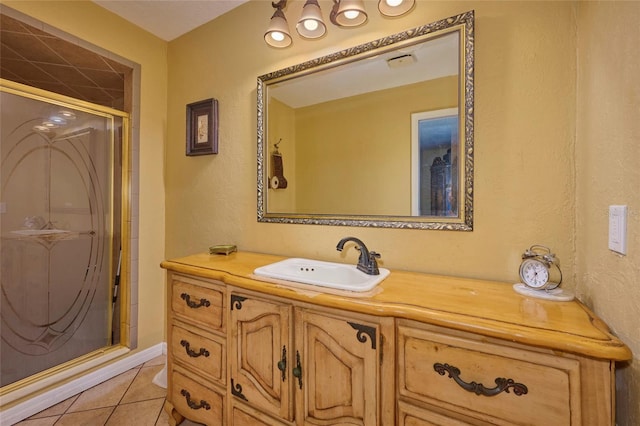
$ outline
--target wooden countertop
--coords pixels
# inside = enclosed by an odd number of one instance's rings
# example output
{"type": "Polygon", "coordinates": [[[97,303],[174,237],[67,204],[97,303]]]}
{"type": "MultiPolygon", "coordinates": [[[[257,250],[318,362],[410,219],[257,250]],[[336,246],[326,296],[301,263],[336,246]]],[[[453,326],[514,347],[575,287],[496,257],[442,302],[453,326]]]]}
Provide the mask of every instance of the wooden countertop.
{"type": "Polygon", "coordinates": [[[514,291],[511,283],[471,279],[392,270],[390,276],[368,294],[341,292],[328,293],[315,291],[318,287],[296,284],[288,285],[284,282],[266,282],[252,275],[255,268],[285,259],[279,256],[245,252],[237,252],[229,255],[211,255],[205,253],[164,261],[160,265],[168,270],[222,281],[226,284],[319,305],[369,314],[410,319],[514,342],[578,354],[595,358],[622,361],[632,359],[631,349],[610,333],[608,326],[579,301],[557,302],[522,296],[514,291]]]}

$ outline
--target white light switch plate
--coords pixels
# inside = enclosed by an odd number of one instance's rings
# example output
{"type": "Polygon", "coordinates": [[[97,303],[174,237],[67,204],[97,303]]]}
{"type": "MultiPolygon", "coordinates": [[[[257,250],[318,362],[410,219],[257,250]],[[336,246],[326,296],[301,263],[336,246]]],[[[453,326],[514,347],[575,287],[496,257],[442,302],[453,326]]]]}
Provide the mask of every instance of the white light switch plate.
{"type": "Polygon", "coordinates": [[[627,217],[627,205],[611,205],[609,208],[609,238],[608,245],[609,249],[618,253],[626,255],[626,239],[627,217]]]}

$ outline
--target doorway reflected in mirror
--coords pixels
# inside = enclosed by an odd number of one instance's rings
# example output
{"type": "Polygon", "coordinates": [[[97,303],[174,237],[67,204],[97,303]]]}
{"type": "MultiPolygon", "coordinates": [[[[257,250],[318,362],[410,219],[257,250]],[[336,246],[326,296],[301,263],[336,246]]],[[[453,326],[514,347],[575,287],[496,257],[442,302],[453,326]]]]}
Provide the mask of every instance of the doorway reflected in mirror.
{"type": "Polygon", "coordinates": [[[412,114],[412,214],[416,216],[435,216],[458,217],[458,199],[457,192],[459,177],[459,130],[458,108],[449,108],[440,110],[417,113],[412,114]]]}

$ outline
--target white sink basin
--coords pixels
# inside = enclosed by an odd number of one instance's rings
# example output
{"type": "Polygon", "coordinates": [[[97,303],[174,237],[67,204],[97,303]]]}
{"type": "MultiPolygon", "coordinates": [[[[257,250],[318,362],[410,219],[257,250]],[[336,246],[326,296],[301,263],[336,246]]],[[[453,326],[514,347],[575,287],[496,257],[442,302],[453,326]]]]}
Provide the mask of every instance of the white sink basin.
{"type": "Polygon", "coordinates": [[[367,291],[372,289],[389,275],[390,271],[384,268],[379,268],[380,275],[369,275],[358,270],[356,265],[352,265],[299,258],[292,258],[254,269],[254,274],[259,276],[320,286],[335,289],[359,292],[367,291]]]}

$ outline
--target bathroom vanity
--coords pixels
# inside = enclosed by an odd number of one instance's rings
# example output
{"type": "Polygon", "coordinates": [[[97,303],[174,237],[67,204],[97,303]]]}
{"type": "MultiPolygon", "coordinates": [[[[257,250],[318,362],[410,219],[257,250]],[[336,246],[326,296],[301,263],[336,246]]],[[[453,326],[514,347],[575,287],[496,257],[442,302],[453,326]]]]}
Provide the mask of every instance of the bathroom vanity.
{"type": "Polygon", "coordinates": [[[201,254],[161,262],[167,273],[168,394],[165,409],[174,424],[186,419],[209,425],[471,425],[615,425],[615,362],[631,359],[630,349],[610,333],[606,325],[579,301],[555,302],[529,298],[515,293],[509,283],[394,271],[379,285],[367,293],[344,292],[256,277],[254,269],[284,259],[280,257],[239,251],[228,256],[201,254]]]}

